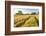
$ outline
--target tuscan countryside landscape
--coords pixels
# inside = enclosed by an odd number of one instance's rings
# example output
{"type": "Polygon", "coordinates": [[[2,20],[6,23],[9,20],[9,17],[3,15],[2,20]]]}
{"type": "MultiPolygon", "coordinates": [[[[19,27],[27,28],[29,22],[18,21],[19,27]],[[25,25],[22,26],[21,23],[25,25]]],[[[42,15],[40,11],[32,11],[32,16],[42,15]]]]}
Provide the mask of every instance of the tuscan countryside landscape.
{"type": "Polygon", "coordinates": [[[38,9],[34,9],[22,8],[16,8],[16,13],[14,15],[14,27],[35,27],[39,26],[39,10],[38,9]]]}

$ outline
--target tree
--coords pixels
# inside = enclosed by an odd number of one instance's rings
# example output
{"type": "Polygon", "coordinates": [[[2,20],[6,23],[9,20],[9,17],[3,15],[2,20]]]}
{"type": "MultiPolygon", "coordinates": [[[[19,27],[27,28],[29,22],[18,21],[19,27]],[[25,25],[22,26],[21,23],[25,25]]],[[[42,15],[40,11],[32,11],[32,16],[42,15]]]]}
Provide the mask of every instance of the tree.
{"type": "Polygon", "coordinates": [[[22,14],[22,11],[18,11],[19,14],[22,14]]]}
{"type": "Polygon", "coordinates": [[[34,12],[32,13],[31,14],[31,15],[35,15],[37,13],[34,12]]]}
{"type": "Polygon", "coordinates": [[[22,14],[22,11],[17,11],[19,12],[15,14],[19,15],[17,14],[22,14]]]}

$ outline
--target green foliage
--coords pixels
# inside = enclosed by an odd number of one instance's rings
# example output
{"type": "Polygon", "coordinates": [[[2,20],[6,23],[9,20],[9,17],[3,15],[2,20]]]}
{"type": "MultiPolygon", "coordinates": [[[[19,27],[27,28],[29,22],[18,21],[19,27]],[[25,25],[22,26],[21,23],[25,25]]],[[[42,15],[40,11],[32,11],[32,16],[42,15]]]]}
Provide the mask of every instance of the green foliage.
{"type": "Polygon", "coordinates": [[[34,12],[32,13],[30,14],[32,15],[36,15],[36,13],[34,12]]]}
{"type": "Polygon", "coordinates": [[[22,14],[22,11],[18,11],[18,13],[16,13],[17,15],[22,14]]]}

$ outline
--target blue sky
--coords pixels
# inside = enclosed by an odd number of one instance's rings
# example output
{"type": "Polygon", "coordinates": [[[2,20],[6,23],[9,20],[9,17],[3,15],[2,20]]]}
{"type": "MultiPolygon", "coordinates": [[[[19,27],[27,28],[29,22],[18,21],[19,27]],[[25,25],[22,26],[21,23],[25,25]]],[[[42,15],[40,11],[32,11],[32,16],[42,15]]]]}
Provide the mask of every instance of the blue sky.
{"type": "Polygon", "coordinates": [[[27,14],[25,13],[30,13],[34,12],[38,13],[39,11],[39,9],[32,8],[34,9],[28,8],[15,8],[15,12],[18,13],[18,11],[22,11],[22,13],[27,14]]]}

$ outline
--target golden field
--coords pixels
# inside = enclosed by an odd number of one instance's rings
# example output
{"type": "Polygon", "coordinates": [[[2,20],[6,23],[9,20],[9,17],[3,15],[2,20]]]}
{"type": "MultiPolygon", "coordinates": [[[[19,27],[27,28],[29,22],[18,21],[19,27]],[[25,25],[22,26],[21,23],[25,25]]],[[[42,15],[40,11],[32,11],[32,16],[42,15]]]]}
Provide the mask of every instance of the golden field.
{"type": "Polygon", "coordinates": [[[29,27],[38,26],[39,24],[39,15],[15,15],[14,18],[14,27],[29,27]]]}

